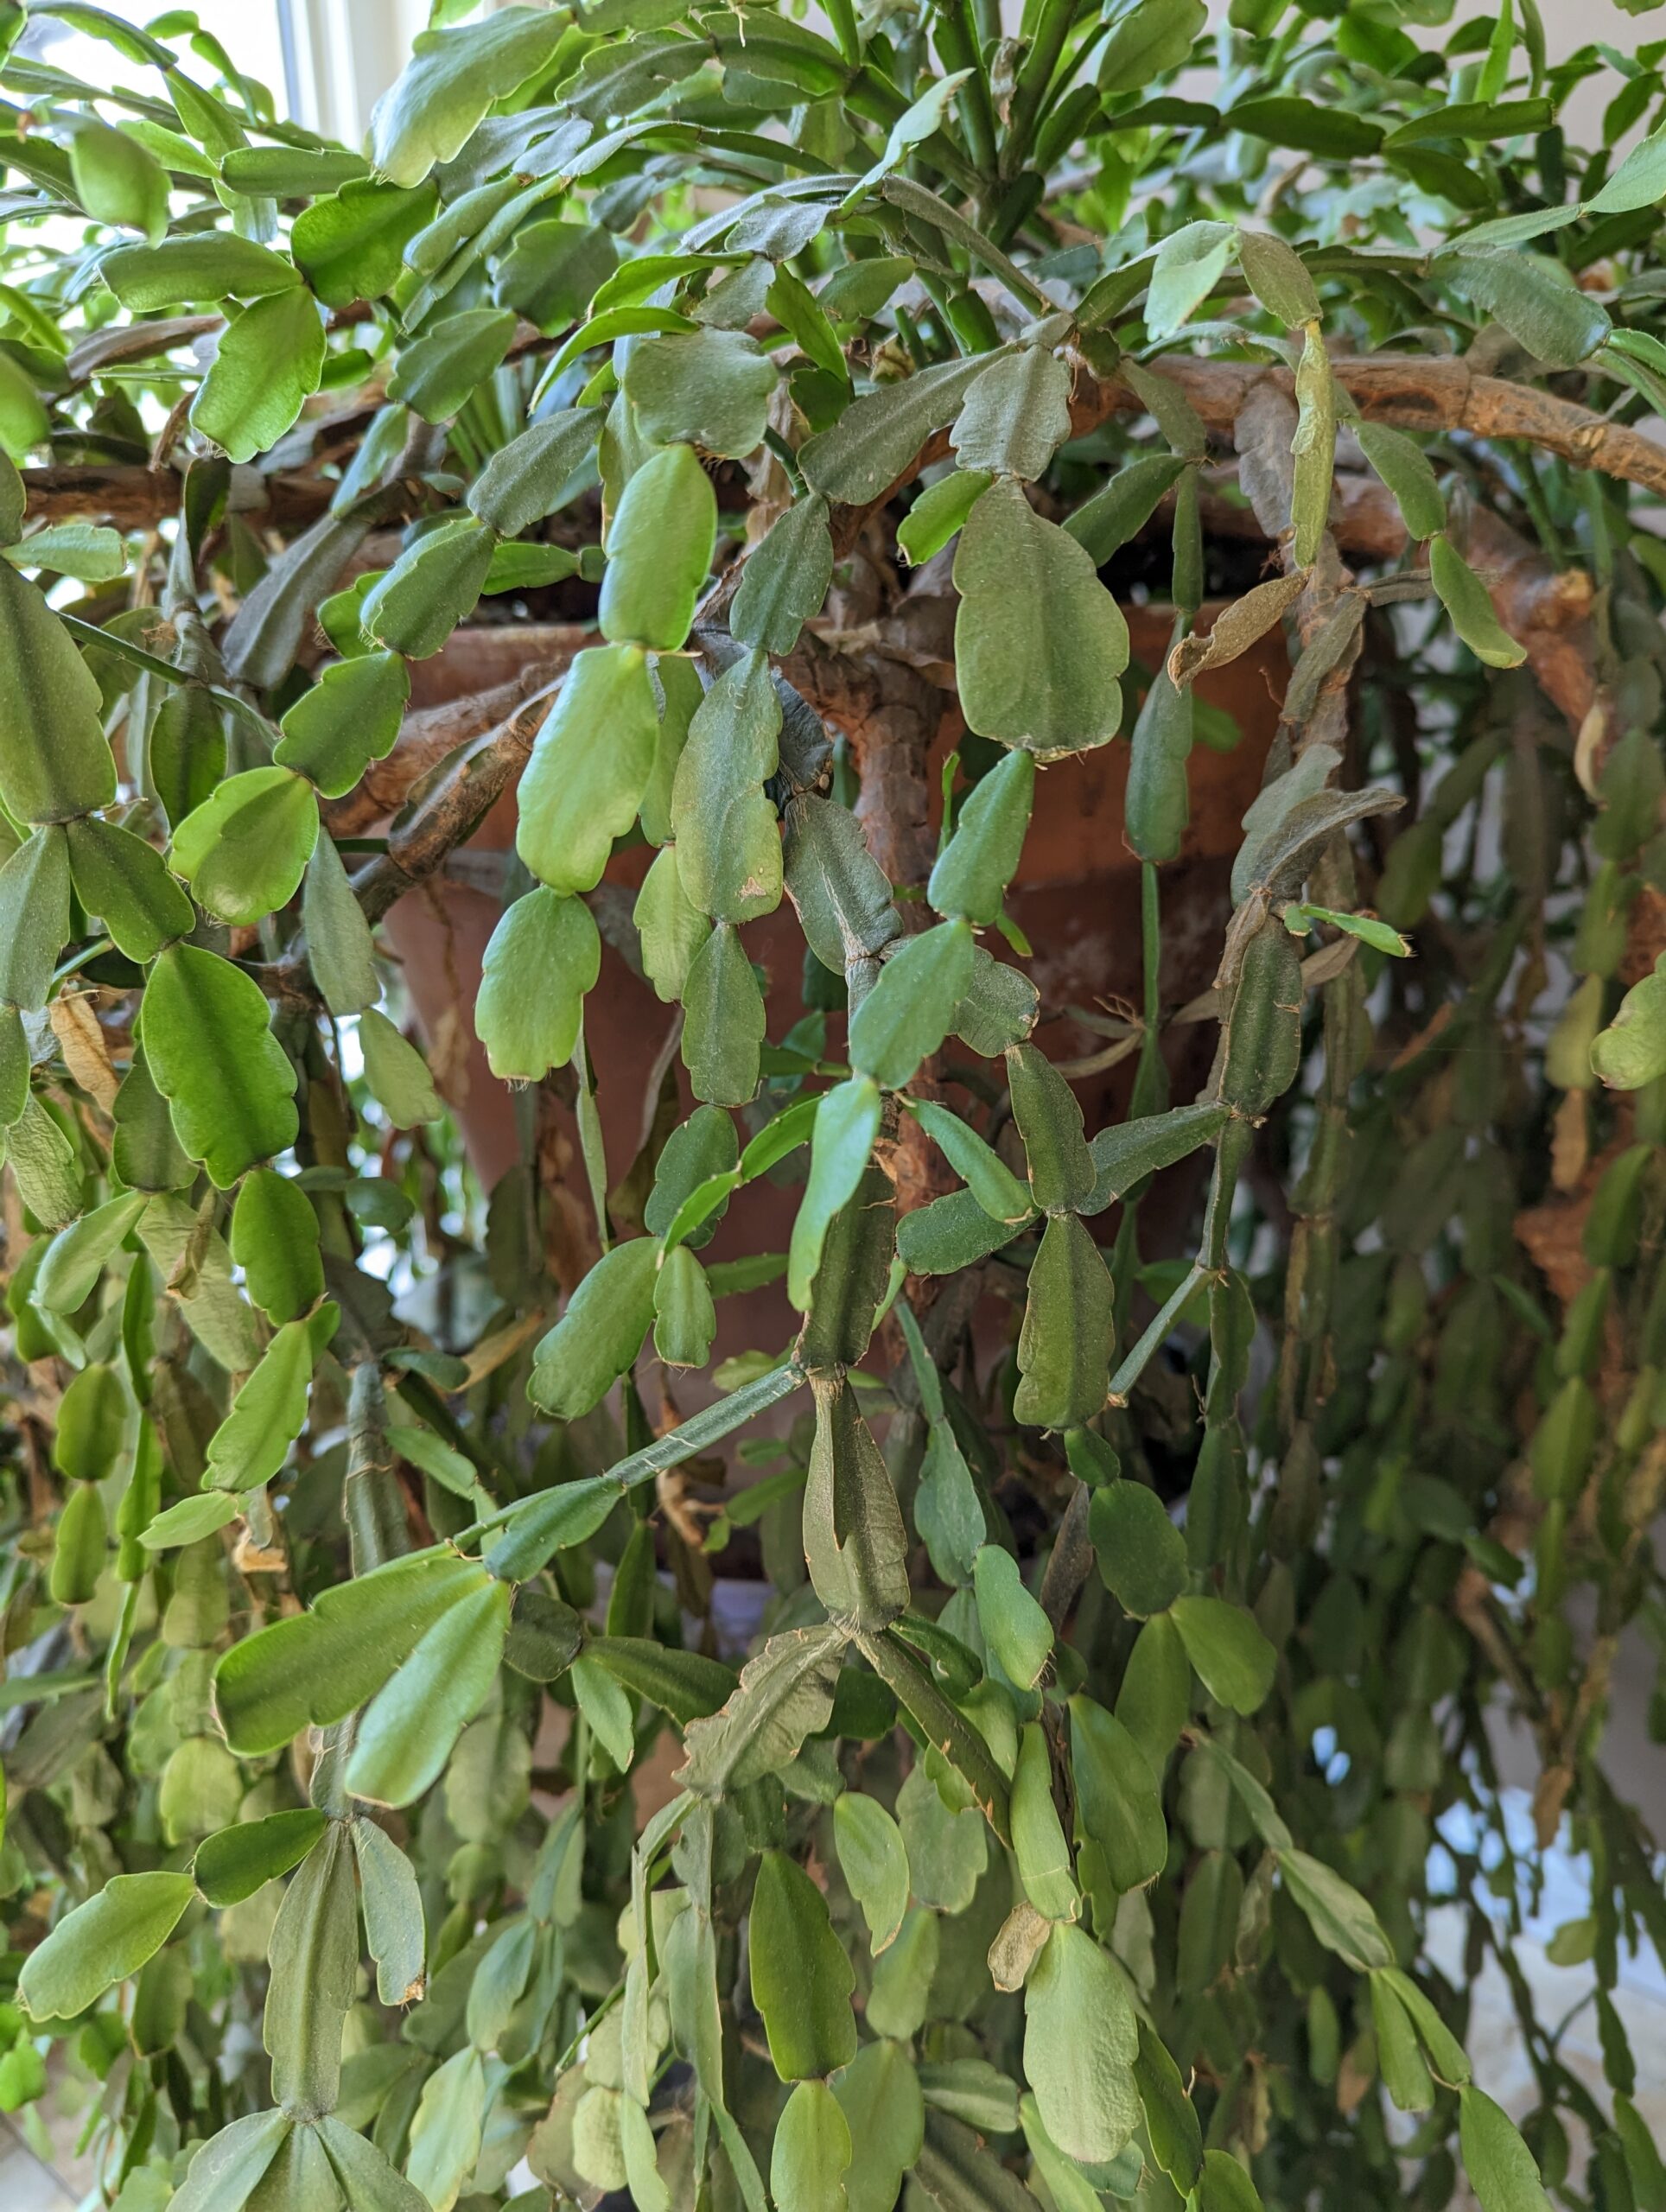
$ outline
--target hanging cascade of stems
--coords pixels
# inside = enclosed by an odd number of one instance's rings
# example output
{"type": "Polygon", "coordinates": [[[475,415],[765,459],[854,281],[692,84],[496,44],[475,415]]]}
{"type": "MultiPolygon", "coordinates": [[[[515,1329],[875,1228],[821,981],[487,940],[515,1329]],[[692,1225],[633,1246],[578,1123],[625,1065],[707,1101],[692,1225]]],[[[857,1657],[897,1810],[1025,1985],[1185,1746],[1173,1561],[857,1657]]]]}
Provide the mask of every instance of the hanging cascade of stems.
{"type": "Polygon", "coordinates": [[[1534,0],[1451,28],[1449,0],[1242,0],[1209,32],[1203,0],[1033,0],[1012,36],[989,0],[739,13],[658,0],[466,13],[442,0],[358,154],[294,127],[184,11],[141,32],[89,6],[1,6],[0,1089],[7,1269],[0,2107],[30,2107],[60,2061],[105,2199],[126,2212],[415,2212],[632,2201],[639,2212],[1178,2212],[1452,2202],[1464,2175],[1486,2212],[1666,2206],[1615,1990],[1627,1947],[1666,1941],[1660,1849],[1600,1757],[1620,1639],[1666,1630],[1653,1531],[1666,1477],[1666,848],[1662,728],[1666,292],[1654,259],[1666,177],[1661,45],[1548,65],[1534,0]],[[425,1058],[391,1010],[385,921],[518,782],[516,855],[471,1019],[496,1075],[519,1085],[525,1164],[482,1194],[425,1058]],[[1039,785],[1126,747],[1125,838],[1141,887],[1141,990],[1071,1063],[1010,910],[1039,785]],[[1180,1000],[1201,893],[1173,871],[1227,722],[1193,687],[1269,643],[1289,671],[1203,999],[1180,1000]],[[584,1022],[607,941],[678,1016],[633,1162],[605,1141],[584,1022]],[[1511,1955],[1559,1835],[1587,1857],[1591,1901],[1555,1949],[1590,1967],[1606,2088],[1587,2086],[1511,1955]],[[496,596],[575,625],[573,649],[480,696],[411,711],[412,671],[496,596]],[[1501,1970],[1537,2092],[1518,2133],[1465,2056],[1472,1983],[1501,1970]],[[785,899],[803,927],[804,1019],[772,1035],[754,932],[785,899]],[[766,1599],[749,1656],[720,1642],[713,1583],[761,1557],[766,1599]],[[712,1365],[723,1301],[774,1284],[779,1339],[712,1365]],[[105,43],[111,83],[84,84],[17,37],[43,16],[105,43]],[[791,1197],[785,1251],[746,1249],[724,1214],[760,1178],[791,1197]],[[1507,1721],[1537,1748],[1530,1841],[1501,1793],[1495,1746],[1507,1721]],[[1133,664],[1118,589],[1172,609],[1167,652],[1133,664]],[[1073,1081],[1126,1059],[1127,1113],[1090,1130],[1073,1081]],[[1560,118],[1593,76],[1611,94],[1601,149],[1571,143],[1560,118]],[[928,830],[943,723],[964,729],[928,830]],[[929,651],[911,620],[953,602],[929,651]]]}

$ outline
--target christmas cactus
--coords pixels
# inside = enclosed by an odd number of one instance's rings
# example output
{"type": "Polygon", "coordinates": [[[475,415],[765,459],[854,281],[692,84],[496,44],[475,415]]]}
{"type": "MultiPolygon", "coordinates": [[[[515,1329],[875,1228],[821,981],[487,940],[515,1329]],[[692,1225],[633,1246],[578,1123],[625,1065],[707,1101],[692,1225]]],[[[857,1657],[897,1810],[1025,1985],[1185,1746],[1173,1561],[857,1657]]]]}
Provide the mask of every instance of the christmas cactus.
{"type": "Polygon", "coordinates": [[[1307,2205],[1666,2206],[1614,1991],[1626,1946],[1666,1943],[1661,1851],[1601,1753],[1621,1637],[1666,1630],[1653,1529],[1666,1487],[1666,595],[1663,44],[1548,62],[1535,0],[1453,25],[1451,0],[1205,0],[829,1],[826,16],[653,0],[435,10],[358,149],[292,124],[185,10],[142,29],[71,0],[0,9],[0,1083],[6,1277],[0,2106],[69,2105],[120,2212],[428,2212],[630,2202],[640,2212],[1293,2212],[1307,2205]],[[1131,893],[1088,1006],[1060,1001],[1019,914],[1032,817],[1099,760],[1122,781],[1083,906],[1131,893]],[[1576,2073],[1510,1956],[1557,1837],[1587,1856],[1592,1895],[1558,1949],[1589,1964],[1607,2086],[1576,2073]],[[491,941],[424,1027],[390,915],[443,900],[467,841],[512,791],[491,941]],[[1537,2093],[1517,2124],[1471,2076],[1470,1990],[1490,1958],[1507,1971],[1537,2093]],[[604,1001],[629,990],[664,1034],[636,1115],[605,1117],[604,1001]],[[519,1160],[489,1187],[463,1141],[472,1095],[512,1084],[519,1160]],[[1230,866],[1195,867],[1201,797],[1250,761],[1230,866]],[[436,690],[447,655],[527,636],[505,681],[436,690]],[[1530,1836],[1506,1815],[1502,1724],[1535,1746],[1530,1836]],[[103,42],[96,85],[54,67],[37,18],[103,42]],[[1607,103],[1594,149],[1563,121],[1597,87],[1607,103]],[[1270,724],[1218,703],[1246,668],[1270,724]]]}

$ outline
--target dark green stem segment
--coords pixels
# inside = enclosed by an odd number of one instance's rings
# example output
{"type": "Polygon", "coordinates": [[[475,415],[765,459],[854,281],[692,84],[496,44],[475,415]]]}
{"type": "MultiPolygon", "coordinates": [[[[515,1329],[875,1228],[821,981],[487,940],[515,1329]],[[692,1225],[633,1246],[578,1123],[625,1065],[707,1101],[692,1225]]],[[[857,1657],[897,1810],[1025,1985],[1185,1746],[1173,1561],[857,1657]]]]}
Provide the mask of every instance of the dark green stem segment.
{"type": "Polygon", "coordinates": [[[1061,159],[1076,139],[1087,134],[1102,102],[1097,86],[1090,83],[1074,86],[1054,105],[1038,133],[1033,167],[1044,178],[1061,159]]]}
{"type": "Polygon", "coordinates": [[[1044,0],[1035,33],[1019,74],[1011,106],[1007,134],[1000,153],[1000,175],[1010,182],[1024,167],[1044,102],[1072,24],[1075,0],[1044,0]]]}
{"type": "Polygon", "coordinates": [[[119,1614],[106,1656],[105,1669],[105,1715],[107,1722],[113,1723],[117,1718],[118,1691],[136,1620],[140,1591],[140,1583],[136,1580],[124,1585],[119,1614]]]}
{"type": "Polygon", "coordinates": [[[994,176],[996,164],[996,126],[990,89],[970,0],[941,0],[936,18],[935,41],[939,56],[949,71],[969,70],[971,73],[958,102],[962,125],[975,165],[986,175],[994,176]]]}
{"type": "Polygon", "coordinates": [[[963,356],[981,350],[961,327],[961,319],[956,313],[946,283],[942,276],[933,272],[922,271],[919,276],[922,286],[936,308],[940,322],[959,353],[963,356]]]}
{"type": "Polygon", "coordinates": [[[963,354],[995,352],[1000,343],[1000,334],[986,302],[969,288],[950,297],[945,304],[948,317],[963,354]]]}
{"type": "Polygon", "coordinates": [[[826,12],[843,59],[853,68],[860,67],[862,60],[862,48],[853,0],[828,0],[826,12]]]}
{"type": "Polygon", "coordinates": [[[1143,1033],[1141,1044],[1141,1078],[1138,1088],[1141,1100],[1149,1101],[1160,1049],[1160,991],[1161,953],[1160,891],[1157,865],[1146,860],[1141,867],[1141,945],[1143,993],[1143,1033]]]}
{"type": "Polygon", "coordinates": [[[396,1475],[386,1435],[385,1394],[378,1366],[370,1359],[355,1369],[351,1385],[348,1414],[348,1468],[342,1505],[349,1533],[353,1574],[356,1578],[405,1554],[410,1548],[404,1495],[396,1475]]]}
{"type": "Polygon", "coordinates": [[[981,1810],[1003,1846],[1010,1841],[1008,1789],[981,1736],[932,1680],[927,1672],[888,1630],[873,1637],[857,1636],[857,1645],[927,1739],[967,1782],[981,1810]]]}
{"type": "Polygon", "coordinates": [[[1206,1270],[1218,1272],[1226,1265],[1226,1241],[1237,1179],[1254,1139],[1254,1124],[1248,1120],[1236,1116],[1224,1127],[1218,1142],[1216,1163],[1207,1202],[1204,1228],[1202,1265],[1206,1270]]]}
{"type": "Polygon", "coordinates": [[[1056,1634],[1061,1634],[1071,1608],[1093,1566],[1095,1556],[1089,1535],[1090,1491],[1079,1480],[1074,1486],[1045,1570],[1040,1601],[1056,1634]]]}
{"type": "Polygon", "coordinates": [[[1142,957],[1145,1021],[1148,1035],[1155,1031],[1159,1023],[1161,954],[1159,876],[1155,862],[1142,862],[1141,877],[1142,927],[1142,957]]]}
{"type": "Polygon", "coordinates": [[[454,1417],[442,1394],[423,1374],[410,1369],[400,1375],[397,1386],[401,1395],[444,1440],[471,1460],[483,1474],[488,1471],[513,1487],[525,1478],[511,1456],[501,1448],[484,1422],[477,1433],[454,1417]]]}
{"type": "Polygon", "coordinates": [[[1042,177],[1035,170],[1026,170],[1004,188],[989,214],[987,228],[989,237],[997,248],[1005,248],[1039,208],[1045,188],[1042,177]]]}
{"type": "Polygon", "coordinates": [[[795,498],[802,496],[804,489],[804,479],[796,454],[781,434],[772,427],[766,427],[765,443],[780,464],[790,482],[795,498]]]}

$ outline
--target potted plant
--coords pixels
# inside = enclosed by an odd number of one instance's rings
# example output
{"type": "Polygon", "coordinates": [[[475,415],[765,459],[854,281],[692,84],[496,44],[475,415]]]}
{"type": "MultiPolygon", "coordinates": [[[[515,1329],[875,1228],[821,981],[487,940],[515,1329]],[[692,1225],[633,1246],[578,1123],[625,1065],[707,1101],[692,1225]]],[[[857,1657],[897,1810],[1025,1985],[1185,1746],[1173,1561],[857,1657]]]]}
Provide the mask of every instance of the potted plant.
{"type": "Polygon", "coordinates": [[[1537,16],[1239,0],[1211,33],[1199,0],[1037,1],[1015,34],[985,2],[794,16],[611,0],[587,10],[438,6],[359,152],[301,130],[183,14],[141,30],[82,5],[58,10],[113,49],[97,86],[9,52],[0,417],[0,1070],[9,1281],[0,2105],[78,2098],[104,2199],[134,2212],[621,2204],[804,2212],[1389,2204],[1656,2203],[1666,2184],[1615,1994],[1623,1943],[1666,1941],[1658,1847],[1602,1739],[1630,1630],[1658,1630],[1666,1091],[1659,540],[1659,54],[1547,60],[1537,16]],[[1594,2093],[1514,1978],[1536,2096],[1511,2117],[1472,2075],[1469,1985],[1510,1947],[1561,1835],[1587,1856],[1591,1897],[1555,1948],[1590,1966],[1606,2081],[1594,2093]],[[1531,1852],[1498,1783],[1503,1722],[1536,1745],[1531,1852]],[[1566,103],[1593,76],[1612,91],[1600,148],[1571,142],[1566,103]]]}

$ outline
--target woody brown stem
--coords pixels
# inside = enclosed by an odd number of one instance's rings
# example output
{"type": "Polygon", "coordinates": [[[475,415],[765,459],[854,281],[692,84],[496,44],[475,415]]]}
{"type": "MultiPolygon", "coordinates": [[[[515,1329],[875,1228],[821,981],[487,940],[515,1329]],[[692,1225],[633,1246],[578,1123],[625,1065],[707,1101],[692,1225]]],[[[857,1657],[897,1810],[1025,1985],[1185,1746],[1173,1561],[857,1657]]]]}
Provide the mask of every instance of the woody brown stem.
{"type": "Polygon", "coordinates": [[[374,924],[407,892],[436,872],[454,847],[464,842],[525,764],[547,709],[542,696],[525,703],[500,728],[461,753],[404,824],[393,830],[386,849],[353,877],[353,889],[368,919],[374,924]]]}
{"type": "MultiPolygon", "coordinates": [[[[875,861],[895,887],[920,891],[930,874],[935,851],[929,818],[929,753],[945,708],[945,694],[923,671],[877,645],[857,656],[808,636],[784,666],[788,677],[823,716],[847,735],[862,786],[854,810],[875,861]]],[[[915,1211],[955,1186],[955,1179],[941,1153],[912,1116],[888,1113],[879,1154],[893,1181],[899,1212],[915,1211]]],[[[912,1085],[914,1094],[932,1099],[941,1096],[938,1058],[924,1061],[912,1085]]],[[[933,918],[917,899],[902,906],[905,925],[923,929],[933,918]]],[[[935,1279],[923,1279],[922,1306],[935,1295],[935,1279]]]]}
{"type": "MultiPolygon", "coordinates": [[[[525,765],[547,709],[546,687],[523,702],[506,721],[458,753],[404,822],[395,825],[385,849],[356,874],[352,887],[367,920],[375,925],[403,895],[437,873],[450,853],[467,840],[525,765]]],[[[264,987],[277,994],[309,994],[305,941],[298,938],[264,974],[264,987]]]]}
{"type": "Polygon", "coordinates": [[[1598,700],[1597,637],[1592,614],[1595,594],[1591,577],[1581,569],[1554,569],[1537,546],[1523,538],[1490,509],[1472,505],[1462,520],[1462,550],[1485,582],[1502,624],[1524,648],[1536,680],[1577,733],[1598,700]]]}
{"type": "MultiPolygon", "coordinates": [[[[1240,458],[1240,480],[1265,535],[1277,545],[1287,575],[1298,569],[1291,530],[1295,474],[1292,446],[1298,414],[1290,393],[1276,380],[1262,376],[1250,384],[1232,428],[1240,458]]],[[[1333,533],[1326,527],[1294,613],[1304,655],[1337,615],[1355,579],[1342,562],[1333,533]]],[[[1360,632],[1358,626],[1321,678],[1309,704],[1303,727],[1288,731],[1294,752],[1321,742],[1342,750],[1345,741],[1347,688],[1359,649],[1360,632]]]]}
{"type": "MultiPolygon", "coordinates": [[[[1366,419],[1427,432],[1460,430],[1482,439],[1519,441],[1666,497],[1666,448],[1639,430],[1532,386],[1478,374],[1460,357],[1379,355],[1335,359],[1332,372],[1366,419]]],[[[177,511],[177,480],[140,466],[113,467],[90,466],[25,470],[31,519],[95,512],[130,528],[143,526],[177,511]]],[[[1293,392],[1291,372],[1260,363],[1195,359],[1175,355],[1163,359],[1163,372],[1180,386],[1208,429],[1229,434],[1251,386],[1267,381],[1293,392]]],[[[1141,413],[1144,403],[1115,376],[1099,377],[1080,365],[1071,404],[1072,435],[1080,436],[1119,413],[1141,413]]],[[[268,478],[270,518],[276,524],[314,519],[328,503],[334,486],[311,476],[268,478]]],[[[931,441],[898,482],[909,482],[923,466],[950,451],[945,432],[931,441]]],[[[845,536],[835,517],[836,543],[845,536]]]]}
{"type": "MultiPolygon", "coordinates": [[[[1476,373],[1459,357],[1377,356],[1334,359],[1332,372],[1366,419],[1426,432],[1460,430],[1486,440],[1521,440],[1585,467],[1666,496],[1666,449],[1642,432],[1533,387],[1476,373]]],[[[1268,383],[1293,396],[1292,372],[1262,365],[1167,357],[1162,371],[1180,386],[1209,429],[1229,432],[1253,385],[1268,383]]],[[[1114,378],[1081,379],[1072,405],[1072,435],[1079,435],[1119,412],[1141,412],[1142,402],[1114,378]]]]}
{"type": "MultiPolygon", "coordinates": [[[[521,681],[410,718],[395,752],[332,817],[338,834],[349,834],[398,804],[413,782],[477,733],[478,747],[456,762],[354,886],[372,921],[464,841],[525,762],[540,715],[525,710],[521,681]]],[[[881,654],[843,654],[808,638],[788,665],[790,675],[818,710],[849,734],[862,779],[862,817],[878,862],[899,887],[922,884],[932,861],[925,761],[944,695],[919,669],[881,654]]],[[[1573,461],[1666,494],[1666,452],[1639,434],[1552,395],[1472,372],[1463,361],[1383,356],[1336,361],[1332,371],[1364,416],[1404,426],[1527,440],[1573,461]]],[[[1163,366],[1213,431],[1244,431],[1242,478],[1250,512],[1211,500],[1212,521],[1224,532],[1281,541],[1288,530],[1288,431],[1295,419],[1291,374],[1264,364],[1172,359],[1163,366]]],[[[1552,575],[1520,542],[1489,522],[1473,525],[1471,548],[1484,564],[1499,569],[1493,592],[1505,622],[1523,638],[1545,690],[1576,721],[1594,696],[1582,578],[1552,575]]],[[[95,468],[27,471],[33,512],[97,512],[137,523],[175,510],[178,482],[168,472],[95,468]]],[[[1336,549],[1339,537],[1368,558],[1394,558],[1404,545],[1378,486],[1344,492],[1315,580],[1297,609],[1298,626],[1307,644],[1351,580],[1336,549]]],[[[1071,403],[1073,435],[1143,404],[1126,385],[1081,372],[1071,403]]],[[[1326,678],[1307,736],[1341,735],[1351,652],[1326,678]]],[[[269,479],[273,522],[328,489],[313,479],[269,479]]],[[[920,1188],[904,1205],[936,1195],[935,1156],[912,1129],[905,1136],[920,1188]]],[[[836,544],[849,547],[870,509],[844,508],[833,514],[836,544]]],[[[738,563],[714,587],[703,613],[720,614],[739,580],[738,563]]],[[[944,433],[928,442],[898,485],[949,448],[944,433]]],[[[273,975],[292,988],[300,980],[302,956],[292,950],[273,975]]]]}
{"type": "MultiPolygon", "coordinates": [[[[25,469],[21,472],[28,497],[28,517],[31,523],[91,515],[122,530],[150,528],[178,513],[181,479],[172,468],[131,465],[67,464],[25,469]]],[[[244,510],[263,523],[283,531],[305,527],[326,511],[337,486],[311,474],[275,473],[258,480],[264,498],[244,510]]],[[[240,474],[253,480],[252,470],[240,474]]]]}
{"type": "Polygon", "coordinates": [[[561,675],[588,634],[574,625],[568,651],[544,633],[544,642],[556,645],[505,683],[406,715],[395,746],[385,758],[371,762],[360,784],[346,797],[326,808],[327,824],[337,837],[356,836],[404,805],[413,789],[460,747],[518,726],[523,710],[546,701],[554,679],[561,675]]]}
{"type": "MultiPolygon", "coordinates": [[[[1332,374],[1366,419],[1428,433],[1460,430],[1479,439],[1522,441],[1586,467],[1666,496],[1666,448],[1640,431],[1537,389],[1474,372],[1461,358],[1384,355],[1333,359],[1332,374]]],[[[1229,436],[1251,390],[1260,384],[1294,398],[1291,372],[1262,363],[1205,360],[1170,355],[1162,361],[1162,373],[1180,388],[1207,430],[1229,436]]],[[[1145,402],[1114,374],[1101,377],[1078,360],[1071,405],[1071,436],[1082,437],[1117,414],[1142,414],[1145,402]]],[[[951,450],[947,430],[934,435],[875,506],[951,450]]],[[[835,511],[835,543],[846,550],[868,509],[835,511]],[[857,517],[855,526],[841,527],[846,514],[857,517]]]]}
{"type": "MultiPolygon", "coordinates": [[[[1296,756],[1319,744],[1345,755],[1349,728],[1349,687],[1363,638],[1360,602],[1329,526],[1323,532],[1294,613],[1301,650],[1281,719],[1281,737],[1296,756]],[[1316,683],[1300,680],[1313,667],[1320,670],[1316,683]]],[[[1316,1413],[1328,1389],[1332,1363],[1329,1323],[1337,1268],[1333,1173],[1324,1165],[1336,1149],[1319,1141],[1291,1220],[1283,1341],[1278,1385],[1280,1426],[1288,1446],[1300,1415],[1316,1413]]],[[[1281,385],[1264,377],[1250,385],[1233,428],[1240,458],[1240,481],[1288,575],[1300,574],[1294,539],[1295,403],[1281,385]]],[[[1320,1097],[1321,1123],[1345,1130],[1355,980],[1345,972],[1325,985],[1326,1074],[1320,1097]]],[[[1319,897],[1338,908],[1352,906],[1357,891],[1352,856],[1345,835],[1333,832],[1313,870],[1319,897]]]]}
{"type": "Polygon", "coordinates": [[[782,671],[823,719],[847,736],[862,787],[855,809],[874,859],[892,883],[900,888],[923,887],[933,860],[929,818],[928,753],[944,714],[944,695],[922,671],[878,646],[860,655],[842,651],[807,633],[782,671]]]}
{"type": "MultiPolygon", "coordinates": [[[[1402,558],[1410,543],[1397,507],[1385,484],[1357,473],[1339,471],[1335,480],[1331,520],[1332,531],[1340,550],[1371,563],[1389,563],[1402,558]]],[[[1254,510],[1226,497],[1207,482],[1199,494],[1199,517],[1205,539],[1265,543],[1268,536],[1254,510]]],[[[1172,535],[1175,499],[1167,493],[1140,537],[1167,541],[1172,535]]]]}

